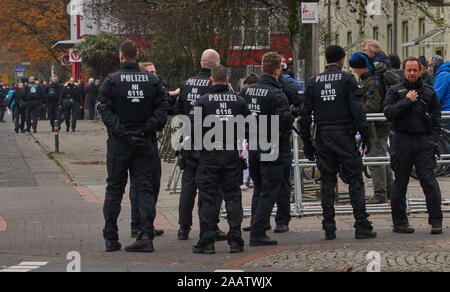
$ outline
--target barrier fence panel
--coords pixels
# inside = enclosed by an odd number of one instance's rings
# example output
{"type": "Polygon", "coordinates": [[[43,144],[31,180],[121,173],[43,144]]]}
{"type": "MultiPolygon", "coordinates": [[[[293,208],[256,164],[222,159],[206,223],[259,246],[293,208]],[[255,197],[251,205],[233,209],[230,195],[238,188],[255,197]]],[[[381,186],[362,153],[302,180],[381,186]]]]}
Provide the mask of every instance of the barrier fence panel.
{"type": "MultiPolygon", "coordinates": [[[[316,162],[312,162],[305,159],[301,159],[299,154],[300,146],[298,134],[294,131],[293,136],[293,162],[292,166],[293,170],[294,194],[294,203],[291,204],[291,212],[296,216],[322,215],[322,208],[319,199],[311,202],[305,202],[306,193],[304,189],[312,187],[306,184],[304,178],[304,168],[317,168],[316,162]]],[[[166,129],[162,138],[160,148],[162,152],[161,159],[171,162],[174,158],[175,160],[168,182],[166,190],[170,191],[170,194],[175,194],[181,192],[181,185],[180,181],[183,171],[179,169],[177,156],[175,157],[174,152],[171,146],[171,139],[177,128],[172,128],[169,120],[169,125],[166,129]]],[[[425,199],[409,198],[407,193],[407,212],[412,213],[427,212],[425,199]]],[[[363,165],[390,165],[390,156],[384,157],[363,157],[363,165]]],[[[367,213],[391,213],[390,204],[386,204],[366,204],[367,213]]],[[[335,205],[336,214],[352,214],[353,210],[350,204],[345,205],[335,205]]],[[[383,113],[377,114],[367,114],[367,120],[372,122],[377,121],[387,121],[383,113]]],[[[443,154],[438,162],[440,164],[450,164],[450,154],[443,154]]],[[[450,200],[444,198],[442,210],[445,212],[450,212],[450,200]]],[[[244,207],[244,216],[251,216],[251,207],[244,207]]],[[[450,112],[442,112],[442,119],[450,119],[450,112]]],[[[315,186],[316,189],[320,188],[320,184],[313,182],[312,186],[315,186]]],[[[226,216],[226,212],[223,207],[221,211],[221,216],[226,216]]],[[[272,214],[275,215],[277,209],[275,205],[272,214]]],[[[298,120],[294,123],[297,127],[298,120]]],[[[311,180],[314,180],[314,172],[311,180]]]]}
{"type": "MultiPolygon", "coordinates": [[[[295,202],[292,206],[291,210],[296,216],[318,215],[322,215],[322,208],[320,202],[303,203],[303,198],[305,194],[303,190],[304,188],[304,179],[302,175],[302,170],[307,167],[316,167],[316,163],[304,159],[300,159],[298,154],[299,150],[299,136],[294,132],[293,136],[294,144],[293,142],[294,160],[293,166],[294,168],[294,173],[299,175],[294,175],[295,179],[294,187],[295,189],[295,202]]],[[[414,213],[425,212],[427,211],[425,199],[409,198],[409,194],[407,192],[407,213],[414,213]]],[[[363,157],[363,165],[390,165],[390,156],[384,157],[363,157]]],[[[369,213],[390,213],[391,209],[390,204],[366,204],[368,214],[369,213]]],[[[338,205],[334,208],[336,209],[336,214],[352,214],[353,212],[351,205],[338,205]]],[[[380,121],[386,121],[384,114],[380,113],[378,114],[367,114],[367,119],[369,122],[380,121]]],[[[443,154],[437,162],[440,164],[450,164],[450,154],[443,154]]],[[[450,200],[446,199],[443,199],[442,211],[446,212],[450,212],[450,200]]],[[[442,112],[442,119],[450,119],[450,112],[442,112]]],[[[297,125],[297,120],[295,124],[297,125]]]]}

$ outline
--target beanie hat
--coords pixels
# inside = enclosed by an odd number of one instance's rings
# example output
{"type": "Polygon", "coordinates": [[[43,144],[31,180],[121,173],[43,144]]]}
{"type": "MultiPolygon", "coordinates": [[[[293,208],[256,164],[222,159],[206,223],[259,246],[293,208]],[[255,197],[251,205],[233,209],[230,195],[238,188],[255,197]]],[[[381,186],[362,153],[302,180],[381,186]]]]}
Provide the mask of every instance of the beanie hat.
{"type": "Polygon", "coordinates": [[[419,57],[418,58],[418,59],[422,66],[426,67],[427,65],[427,61],[425,57],[426,56],[421,56],[419,57]]]}
{"type": "Polygon", "coordinates": [[[375,68],[375,66],[371,60],[370,60],[369,56],[364,53],[361,53],[357,52],[359,53],[354,53],[350,58],[349,63],[351,68],[367,68],[372,72],[375,74],[376,81],[376,85],[378,85],[378,77],[375,68]]]}
{"type": "Polygon", "coordinates": [[[335,45],[330,45],[326,50],[326,58],[328,63],[334,63],[339,61],[345,58],[345,51],[341,46],[335,45]]]}
{"type": "Polygon", "coordinates": [[[432,64],[434,72],[436,72],[441,65],[444,64],[444,60],[441,56],[437,55],[436,55],[432,57],[432,64]]]}

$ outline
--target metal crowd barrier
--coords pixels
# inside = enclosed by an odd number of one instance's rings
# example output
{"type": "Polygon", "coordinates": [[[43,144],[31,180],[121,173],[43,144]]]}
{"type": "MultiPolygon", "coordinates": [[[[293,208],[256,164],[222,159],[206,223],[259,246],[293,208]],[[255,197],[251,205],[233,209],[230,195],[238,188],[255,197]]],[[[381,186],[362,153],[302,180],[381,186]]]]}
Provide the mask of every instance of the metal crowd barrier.
{"type": "MultiPolygon", "coordinates": [[[[302,174],[305,167],[317,167],[316,162],[312,162],[305,159],[300,159],[299,151],[300,147],[299,138],[298,134],[294,130],[293,137],[293,162],[292,166],[294,170],[293,176],[294,184],[294,203],[291,204],[291,212],[296,216],[321,215],[322,209],[320,201],[305,202],[304,198],[306,194],[304,190],[305,186],[304,178],[302,174]]],[[[166,189],[171,194],[176,194],[181,192],[181,179],[183,171],[179,169],[178,162],[178,158],[176,158],[170,175],[166,189]]],[[[407,213],[422,213],[427,211],[425,199],[415,198],[409,198],[407,193],[407,213]]],[[[381,213],[391,213],[390,204],[366,204],[367,212],[372,214],[381,213]]],[[[367,157],[363,158],[364,165],[390,165],[390,157],[367,157]]],[[[351,205],[335,205],[336,214],[352,214],[353,210],[351,205]]],[[[387,121],[383,113],[367,114],[367,121],[387,121]]],[[[444,164],[450,164],[450,154],[443,154],[438,162],[444,164]]],[[[169,144],[170,138],[174,131],[169,124],[167,132],[168,134],[164,139],[165,144],[169,144]]],[[[450,212],[450,200],[443,200],[442,210],[445,212],[450,212]]],[[[251,207],[247,206],[243,208],[244,212],[244,216],[251,216],[251,207]]],[[[448,112],[442,112],[442,119],[450,119],[450,111],[448,112]]],[[[221,216],[227,216],[224,207],[221,211],[221,216]]],[[[277,208],[275,205],[272,214],[276,214],[277,208]]]]}
{"type": "MultiPolygon", "coordinates": [[[[294,194],[295,202],[291,206],[291,212],[297,216],[318,215],[322,214],[321,202],[304,202],[304,180],[302,174],[302,170],[306,167],[316,167],[316,163],[308,161],[309,160],[299,158],[299,136],[294,131],[293,138],[294,161],[293,165],[294,169],[294,194]]],[[[418,213],[427,211],[425,199],[409,198],[408,193],[407,194],[407,213],[418,213]]],[[[366,208],[368,213],[390,213],[391,209],[390,204],[367,204],[366,208]]],[[[386,156],[387,157],[367,157],[363,158],[364,165],[390,165],[390,157],[386,156]]],[[[352,214],[353,210],[351,205],[335,205],[336,214],[352,214]]],[[[367,114],[367,121],[386,121],[385,116],[381,113],[377,114],[367,114]]],[[[441,164],[450,164],[450,154],[443,154],[438,162],[441,164]]],[[[446,212],[450,212],[450,200],[444,198],[443,203],[442,210],[446,212]]],[[[450,112],[442,112],[442,119],[450,119],[450,112]]]]}

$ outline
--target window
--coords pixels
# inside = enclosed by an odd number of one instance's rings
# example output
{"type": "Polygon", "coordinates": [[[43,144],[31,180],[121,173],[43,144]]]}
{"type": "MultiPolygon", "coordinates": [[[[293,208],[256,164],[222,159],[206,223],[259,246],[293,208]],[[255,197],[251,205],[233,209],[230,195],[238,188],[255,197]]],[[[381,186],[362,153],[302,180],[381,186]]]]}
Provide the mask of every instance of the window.
{"type": "MultiPolygon", "coordinates": [[[[407,43],[409,40],[409,28],[408,21],[406,21],[402,23],[402,43],[407,43]]],[[[403,57],[402,55],[403,59],[406,59],[409,55],[409,51],[408,47],[403,47],[402,51],[403,57]]]]}
{"type": "MultiPolygon", "coordinates": [[[[419,37],[425,34],[426,30],[425,23],[425,18],[420,18],[419,21],[419,37]]],[[[421,47],[420,45],[419,50],[419,56],[425,55],[425,47],[421,47]]]]}
{"type": "Polygon", "coordinates": [[[393,31],[393,26],[392,24],[388,24],[387,27],[387,50],[390,54],[393,53],[394,49],[393,31]]]}
{"type": "Polygon", "coordinates": [[[348,32],[347,33],[347,46],[349,46],[353,43],[352,36],[352,32],[350,31],[348,32]]]}
{"type": "Polygon", "coordinates": [[[250,21],[244,25],[235,29],[237,31],[236,36],[233,41],[233,50],[239,50],[243,49],[246,50],[259,50],[268,49],[270,46],[270,17],[268,11],[264,9],[255,9],[255,18],[250,21]]]}
{"type": "Polygon", "coordinates": [[[374,27],[373,30],[373,39],[375,40],[379,40],[379,29],[378,27],[374,27]]]}
{"type": "Polygon", "coordinates": [[[338,45],[340,44],[340,34],[335,34],[335,38],[334,41],[335,39],[335,44],[338,45]]]}

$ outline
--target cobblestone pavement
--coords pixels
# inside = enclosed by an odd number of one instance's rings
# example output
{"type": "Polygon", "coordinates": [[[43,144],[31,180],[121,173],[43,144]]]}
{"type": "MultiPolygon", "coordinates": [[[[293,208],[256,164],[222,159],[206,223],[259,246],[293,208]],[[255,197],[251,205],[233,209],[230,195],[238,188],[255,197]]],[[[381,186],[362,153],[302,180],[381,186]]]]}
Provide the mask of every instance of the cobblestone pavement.
{"type": "MultiPolygon", "coordinates": [[[[323,239],[320,215],[293,219],[290,225],[291,232],[284,234],[275,234],[269,231],[269,236],[279,240],[279,247],[246,247],[243,254],[229,254],[226,242],[216,243],[216,255],[194,255],[191,250],[198,237],[198,217],[194,211],[194,228],[189,241],[181,242],[176,239],[178,214],[178,194],[171,194],[164,190],[173,164],[163,164],[162,188],[157,208],[158,214],[155,226],[165,229],[165,235],[155,239],[155,252],[150,254],[130,254],[122,251],[117,253],[107,254],[103,252],[104,247],[101,232],[103,226],[102,203],[104,196],[106,172],[105,161],[106,132],[102,123],[79,122],[79,130],[75,133],[60,133],[61,154],[53,154],[54,136],[47,121],[40,121],[37,135],[13,134],[11,124],[0,124],[1,145],[10,152],[8,167],[17,165],[18,176],[31,179],[13,181],[17,176],[8,176],[8,168],[0,168],[0,270],[5,266],[16,265],[23,261],[49,262],[43,269],[65,271],[65,257],[69,251],[79,251],[86,265],[85,270],[150,271],[213,271],[217,269],[234,269],[250,271],[365,271],[368,261],[366,256],[369,251],[380,251],[382,271],[447,271],[449,266],[450,240],[450,216],[444,215],[444,234],[432,237],[429,233],[426,214],[411,214],[411,224],[417,228],[417,233],[408,237],[391,233],[391,220],[389,214],[379,214],[371,217],[379,236],[376,240],[355,241],[353,231],[353,216],[337,216],[338,239],[330,244],[323,239]]],[[[129,235],[130,211],[128,198],[125,194],[119,224],[120,236],[123,246],[133,242],[129,235]]],[[[446,178],[439,181],[445,198],[449,198],[450,180],[446,178]]],[[[423,197],[417,183],[413,181],[409,192],[415,196],[423,197]]],[[[243,193],[244,205],[250,206],[251,190],[243,193]]],[[[226,221],[222,220],[219,226],[227,232],[226,221]]],[[[244,239],[248,244],[248,233],[243,233],[244,239]]],[[[249,225],[249,218],[245,218],[243,225],[249,225]]],[[[0,158],[0,167],[6,165],[0,158]]]]}

